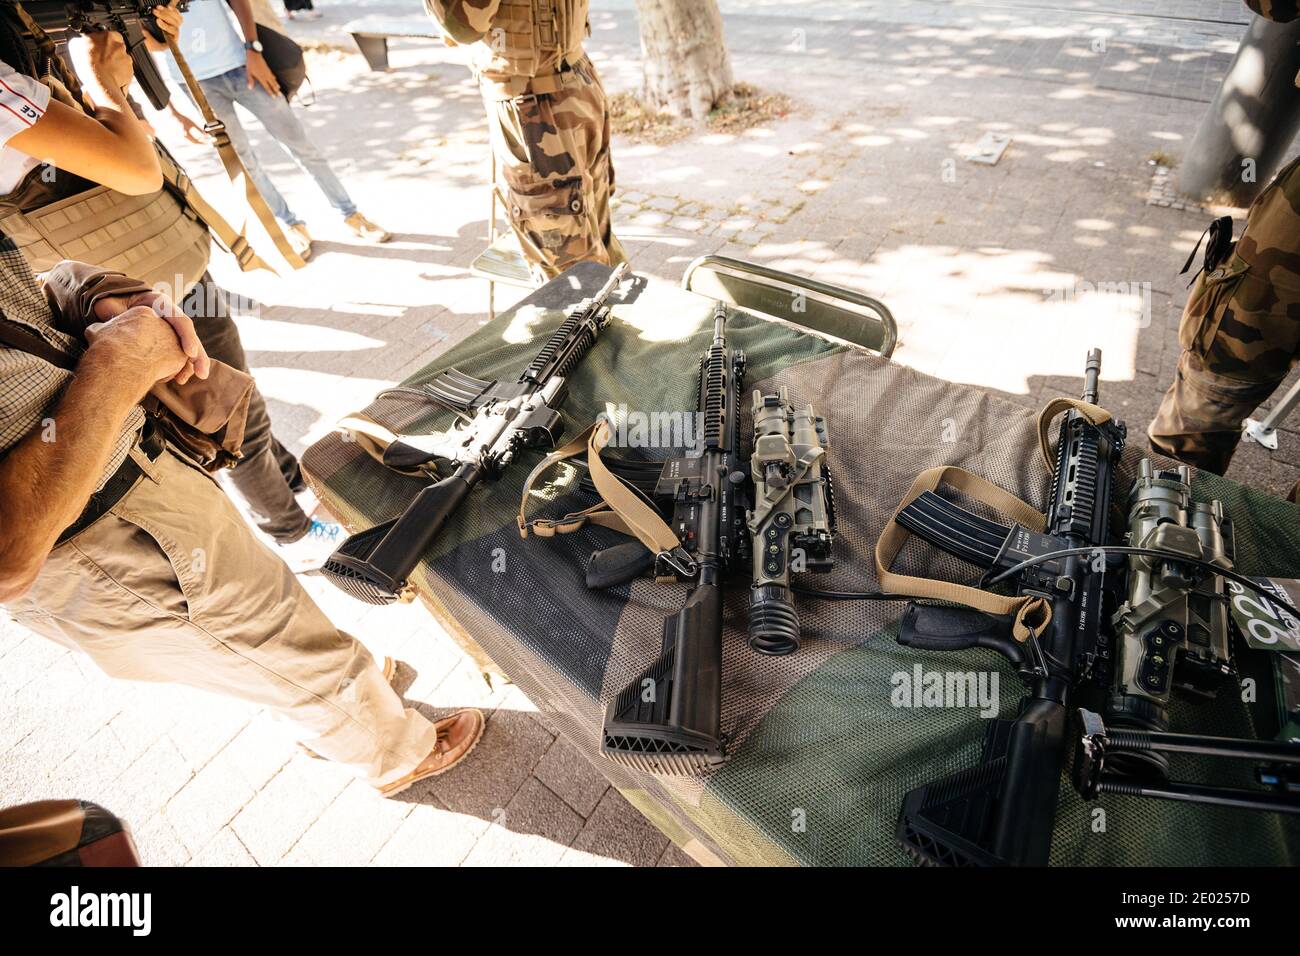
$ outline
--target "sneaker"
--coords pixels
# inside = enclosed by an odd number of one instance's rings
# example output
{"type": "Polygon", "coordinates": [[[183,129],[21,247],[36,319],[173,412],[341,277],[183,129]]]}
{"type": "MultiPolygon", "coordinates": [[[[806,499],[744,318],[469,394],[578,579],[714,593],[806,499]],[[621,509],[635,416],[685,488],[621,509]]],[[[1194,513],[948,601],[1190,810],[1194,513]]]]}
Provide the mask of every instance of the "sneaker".
{"type": "Polygon", "coordinates": [[[370,220],[358,211],[349,216],[344,220],[344,224],[359,238],[365,241],[376,243],[383,243],[389,241],[393,235],[370,220]]]}
{"type": "Polygon", "coordinates": [[[485,727],[485,718],[481,711],[471,708],[456,713],[435,723],[437,741],[431,753],[410,773],[386,785],[376,788],[383,797],[391,797],[404,791],[419,781],[440,775],[453,768],[470,754],[481,738],[485,727]]]}
{"type": "Polygon", "coordinates": [[[295,574],[301,574],[319,570],[345,537],[342,526],[334,522],[317,520],[313,518],[308,532],[301,538],[287,544],[280,544],[279,549],[280,556],[295,574]]]}
{"type": "Polygon", "coordinates": [[[305,260],[310,259],[312,252],[312,245],[313,241],[305,223],[298,223],[288,227],[286,235],[291,246],[298,255],[305,260]]]}

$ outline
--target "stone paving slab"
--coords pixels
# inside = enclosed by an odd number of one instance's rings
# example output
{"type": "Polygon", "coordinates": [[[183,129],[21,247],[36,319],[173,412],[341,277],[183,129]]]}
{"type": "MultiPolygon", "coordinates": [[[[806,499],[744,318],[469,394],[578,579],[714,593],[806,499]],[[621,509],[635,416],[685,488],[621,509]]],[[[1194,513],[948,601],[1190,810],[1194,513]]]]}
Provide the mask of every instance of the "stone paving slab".
{"type": "MultiPolygon", "coordinates": [[[[1078,390],[1082,356],[1092,344],[1105,348],[1103,395],[1141,434],[1177,361],[1176,325],[1187,290],[1176,272],[1205,224],[1204,212],[1148,206],[1156,151],[1177,163],[1248,19],[1237,0],[1139,0],[1102,11],[1049,0],[807,0],[722,0],[737,77],[764,86],[781,76],[796,107],[785,121],[738,135],[702,133],[666,148],[615,141],[618,184],[614,221],[638,271],[676,282],[694,257],[716,251],[811,275],[885,298],[900,322],[898,362],[993,389],[1026,406],[1078,390]],[[969,147],[988,130],[1008,134],[1012,144],[994,168],[966,163],[969,147]]],[[[403,663],[396,686],[430,716],[473,705],[490,712],[486,737],[463,767],[385,803],[329,765],[305,757],[265,712],[180,688],[109,681],[85,661],[0,616],[0,805],[70,794],[102,802],[131,822],[146,863],[164,865],[690,865],[691,861],[639,815],[514,686],[489,686],[419,605],[369,609],[311,576],[303,584],[338,625],[403,663]]],[[[397,234],[386,247],[355,243],[286,154],[252,130],[270,173],[319,238],[313,263],[294,275],[241,274],[222,256],[213,272],[234,293],[246,348],[282,440],[299,452],[378,391],[432,360],[486,321],[486,291],[467,266],[487,236],[486,139],[477,92],[453,52],[433,43],[395,42],[392,73],[371,73],[356,54],[311,53],[318,102],[300,114],[364,210],[397,234]]],[[[595,0],[590,50],[611,90],[632,89],[640,76],[632,0],[595,0]]],[[[1286,490],[1300,469],[1300,420],[1275,454],[1243,445],[1228,475],[1274,492],[1286,490]]],[[[324,19],[289,25],[294,36],[352,47],[341,26],[354,15],[409,7],[397,0],[318,0],[324,19]]],[[[211,151],[182,142],[161,119],[158,127],[210,200],[231,211],[232,194],[211,151]]],[[[499,287],[496,306],[504,308],[522,293],[499,287]]]]}

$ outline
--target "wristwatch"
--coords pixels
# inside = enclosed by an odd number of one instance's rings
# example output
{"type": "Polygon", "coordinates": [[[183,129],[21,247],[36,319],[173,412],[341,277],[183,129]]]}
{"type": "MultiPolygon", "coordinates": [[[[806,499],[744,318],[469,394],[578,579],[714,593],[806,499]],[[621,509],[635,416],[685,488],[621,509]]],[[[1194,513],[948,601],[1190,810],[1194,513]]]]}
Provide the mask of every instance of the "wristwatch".
{"type": "Polygon", "coordinates": [[[253,40],[244,42],[244,49],[247,51],[255,52],[260,54],[263,53],[263,44],[258,40],[253,40]]]}

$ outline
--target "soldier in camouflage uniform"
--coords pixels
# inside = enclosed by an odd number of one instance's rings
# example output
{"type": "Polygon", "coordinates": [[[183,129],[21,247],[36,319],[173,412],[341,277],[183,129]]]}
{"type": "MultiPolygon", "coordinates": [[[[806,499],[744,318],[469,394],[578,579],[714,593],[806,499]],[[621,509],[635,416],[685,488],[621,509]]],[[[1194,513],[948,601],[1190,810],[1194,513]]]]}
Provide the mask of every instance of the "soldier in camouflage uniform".
{"type": "MultiPolygon", "coordinates": [[[[1227,246],[1218,261],[1209,261],[1197,278],[1182,317],[1178,338],[1183,349],[1174,381],[1147,432],[1154,450],[1218,474],[1225,472],[1241,435],[1243,421],[1280,385],[1300,355],[1300,157],[1287,165],[1255,200],[1248,213],[1246,227],[1235,246],[1227,246]]],[[[1296,0],[1248,0],[1248,5],[1261,15],[1283,23],[1298,15],[1296,0]]],[[[1290,496],[1296,501],[1299,481],[1290,496]]]]}
{"type": "Polygon", "coordinates": [[[535,277],[552,278],[576,262],[589,260],[612,265],[625,261],[624,251],[611,230],[609,204],[614,182],[609,146],[610,134],[606,95],[595,70],[581,46],[588,31],[588,0],[425,0],[425,7],[444,29],[448,45],[466,45],[470,64],[479,82],[487,113],[493,149],[504,178],[509,217],[535,277]]]}

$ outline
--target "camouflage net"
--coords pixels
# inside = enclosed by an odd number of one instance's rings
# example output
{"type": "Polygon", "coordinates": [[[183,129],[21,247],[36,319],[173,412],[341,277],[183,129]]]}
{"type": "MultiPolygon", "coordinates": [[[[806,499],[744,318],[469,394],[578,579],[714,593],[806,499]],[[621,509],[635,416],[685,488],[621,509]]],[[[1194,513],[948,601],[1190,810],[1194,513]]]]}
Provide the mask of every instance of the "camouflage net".
{"type": "MultiPolygon", "coordinates": [[[[903,604],[797,600],[806,638],[796,655],[760,658],[745,643],[747,587],[730,588],[725,620],[723,725],[733,759],[706,778],[659,778],[627,769],[599,757],[600,728],[607,703],[658,653],[663,618],[679,609],[687,589],[643,580],[606,592],[587,591],[582,574],[590,551],[625,539],[602,529],[524,542],[513,524],[523,480],[534,458],[525,458],[498,483],[480,487],[431,549],[416,576],[425,602],[461,641],[499,664],[555,726],[667,835],[701,861],[741,864],[897,865],[907,860],[892,838],[905,791],[976,762],[984,727],[974,708],[890,706],[891,678],[919,664],[928,671],[996,671],[1003,717],[1015,712],[1023,687],[999,656],[979,650],[944,653],[911,651],[893,642],[903,604]]],[[[737,313],[728,324],[729,342],[748,353],[747,390],[787,385],[797,402],[812,402],[827,421],[839,527],[833,573],[805,580],[812,587],[850,591],[876,589],[872,553],[884,523],[917,473],[938,464],[957,464],[1042,507],[1050,481],[1037,454],[1033,412],[979,389],[947,383],[791,327],[737,313]]],[[[1294,862],[1300,849],[1300,824],[1276,816],[1113,796],[1086,806],[1064,780],[1051,860],[1054,864],[1281,864],[1294,862]],[[1094,832],[1096,806],[1105,808],[1105,831],[1094,832]]],[[[575,434],[611,403],[642,411],[694,411],[697,360],[711,339],[712,301],[654,282],[641,285],[574,374],[563,410],[567,434],[575,434]]],[[[536,292],[406,382],[421,384],[452,365],[481,378],[516,377],[569,304],[601,285],[605,268],[584,264],[536,292]]],[[[399,512],[422,485],[380,468],[354,445],[333,434],[310,448],[303,462],[328,505],[352,528],[368,527],[399,512]]],[[[1239,571],[1300,576],[1300,508],[1212,476],[1197,476],[1196,496],[1221,498],[1236,521],[1239,571]]],[[[1266,704],[1246,705],[1229,693],[1211,704],[1181,704],[1173,710],[1174,728],[1216,734],[1249,734],[1269,721],[1266,704]]],[[[530,513],[556,515],[590,504],[573,469],[557,468],[530,513]]],[[[897,569],[954,580],[969,579],[971,568],[913,542],[901,553],[897,569]]],[[[447,416],[391,398],[367,409],[394,427],[447,426],[447,416]]],[[[1125,454],[1120,487],[1129,484],[1146,444],[1138,436],[1125,454]]],[[[1174,763],[1175,774],[1204,780],[1206,768],[1191,760],[1174,763]]],[[[1221,763],[1210,778],[1227,784],[1221,763]]]]}

